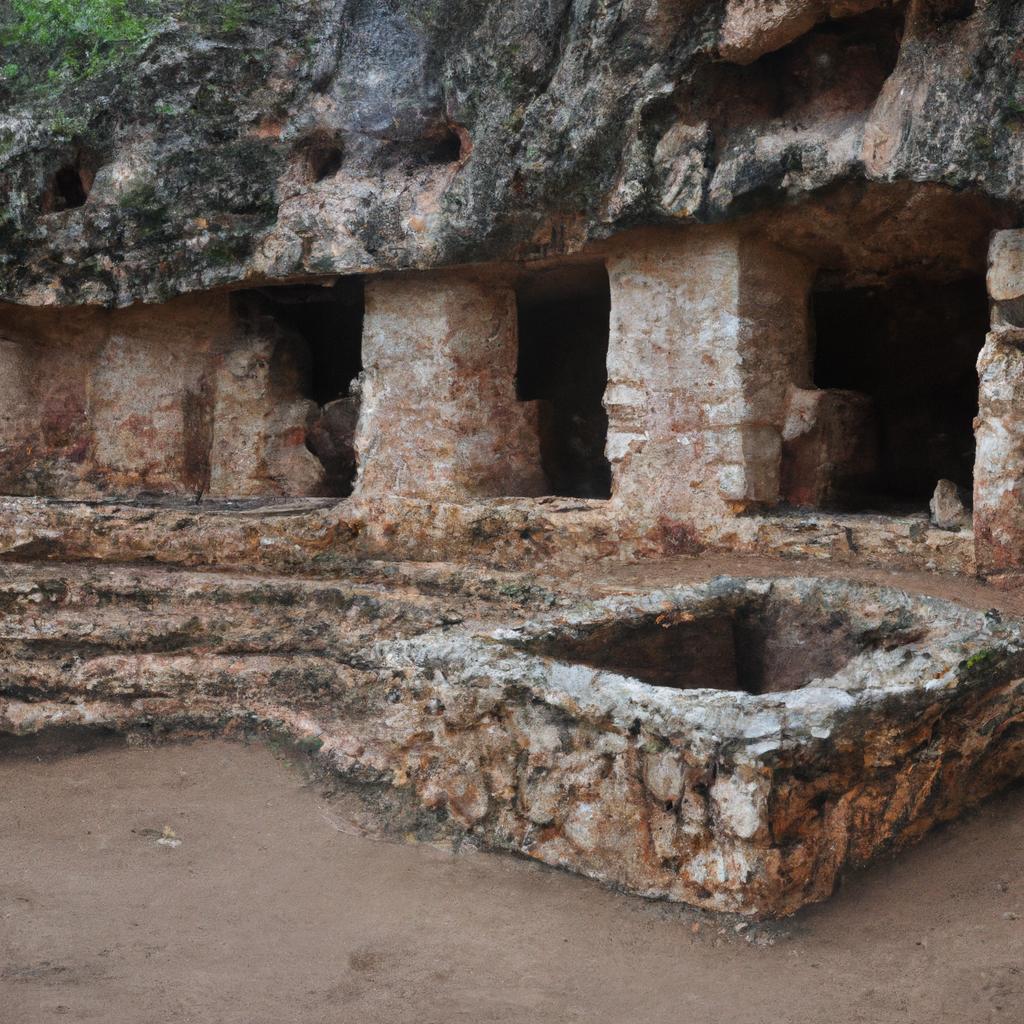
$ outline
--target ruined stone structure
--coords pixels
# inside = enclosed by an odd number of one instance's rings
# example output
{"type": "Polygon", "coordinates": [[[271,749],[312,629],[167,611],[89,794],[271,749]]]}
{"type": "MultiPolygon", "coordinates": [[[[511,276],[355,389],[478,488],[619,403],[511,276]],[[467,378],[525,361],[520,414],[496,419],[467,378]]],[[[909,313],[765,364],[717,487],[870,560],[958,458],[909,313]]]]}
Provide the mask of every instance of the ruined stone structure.
{"type": "Polygon", "coordinates": [[[1008,0],[685,0],[478,4],[319,2],[249,6],[237,21],[208,12],[186,23],[172,1],[87,73],[13,24],[20,61],[4,81],[0,143],[0,531],[4,620],[0,731],[15,734],[79,725],[134,733],[273,730],[289,735],[355,788],[384,825],[521,852],[643,893],[751,915],[785,914],[829,894],[842,868],[917,837],[1024,771],[1024,640],[1011,603],[1024,578],[1024,61],[1024,11],[1008,0]],[[963,604],[921,596],[962,580],[963,604]],[[879,568],[898,572],[881,588],[862,581],[879,568]]]}

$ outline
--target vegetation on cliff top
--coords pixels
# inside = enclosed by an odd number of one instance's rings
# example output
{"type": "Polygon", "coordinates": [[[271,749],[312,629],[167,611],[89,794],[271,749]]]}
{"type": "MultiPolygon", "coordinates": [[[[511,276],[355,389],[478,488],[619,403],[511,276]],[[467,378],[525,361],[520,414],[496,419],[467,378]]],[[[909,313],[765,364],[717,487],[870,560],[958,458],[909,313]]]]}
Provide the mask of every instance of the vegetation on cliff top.
{"type": "Polygon", "coordinates": [[[143,47],[156,23],[150,13],[155,5],[115,0],[9,0],[0,11],[0,37],[4,50],[5,60],[2,71],[5,79],[16,79],[31,74],[37,85],[94,76],[143,47]]]}
{"type": "Polygon", "coordinates": [[[171,19],[190,23],[203,32],[230,33],[246,25],[257,16],[264,0],[73,0],[0,0],[0,79],[23,90],[51,91],[83,79],[95,77],[139,55],[164,23],[171,19]]]}

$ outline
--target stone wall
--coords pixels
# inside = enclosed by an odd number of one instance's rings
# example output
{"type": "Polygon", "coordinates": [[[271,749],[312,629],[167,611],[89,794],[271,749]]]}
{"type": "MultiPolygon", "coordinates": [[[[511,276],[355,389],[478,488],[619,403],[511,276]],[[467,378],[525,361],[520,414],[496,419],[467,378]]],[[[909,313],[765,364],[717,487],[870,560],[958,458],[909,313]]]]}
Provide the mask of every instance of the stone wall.
{"type": "Polygon", "coordinates": [[[287,343],[269,323],[239,321],[227,292],[180,298],[162,306],[137,306],[115,311],[87,309],[60,312],[6,306],[0,309],[0,402],[0,487],[5,493],[70,498],[151,494],[232,496],[317,493],[321,473],[318,463],[303,445],[308,409],[295,376],[271,368],[287,360],[287,343]]]}

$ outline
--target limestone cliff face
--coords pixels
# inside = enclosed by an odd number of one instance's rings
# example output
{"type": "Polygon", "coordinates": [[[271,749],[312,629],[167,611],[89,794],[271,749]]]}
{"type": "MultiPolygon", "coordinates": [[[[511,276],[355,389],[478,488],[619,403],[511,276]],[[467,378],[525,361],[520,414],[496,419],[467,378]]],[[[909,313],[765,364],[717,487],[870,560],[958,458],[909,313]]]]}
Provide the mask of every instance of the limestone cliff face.
{"type": "Polygon", "coordinates": [[[36,304],[126,304],[234,282],[539,257],[572,251],[624,228],[666,222],[722,220],[796,201],[842,182],[928,182],[1015,206],[1024,199],[1024,7],[1013,0],[711,0],[509,0],[289,0],[166,0],[138,5],[131,31],[76,29],[76,36],[24,30],[26,2],[0,2],[6,34],[0,72],[0,298],[36,304]]]}

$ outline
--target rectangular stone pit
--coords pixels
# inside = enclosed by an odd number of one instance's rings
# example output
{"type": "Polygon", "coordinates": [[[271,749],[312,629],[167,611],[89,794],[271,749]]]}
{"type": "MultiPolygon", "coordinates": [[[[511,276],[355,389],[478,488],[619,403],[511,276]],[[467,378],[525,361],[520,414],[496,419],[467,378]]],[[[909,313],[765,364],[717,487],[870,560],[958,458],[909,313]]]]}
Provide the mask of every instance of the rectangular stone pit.
{"type": "Polygon", "coordinates": [[[631,892],[759,917],[779,917],[831,894],[841,870],[913,839],[1024,772],[1024,660],[1020,627],[948,603],[882,588],[811,579],[765,581],[722,578],[706,584],[606,600],[518,628],[485,634],[435,634],[381,647],[384,663],[413,681],[408,689],[395,689],[386,720],[387,747],[361,743],[359,754],[337,752],[336,762],[347,770],[372,765],[485,845],[511,850],[612,883],[631,892]]]}

